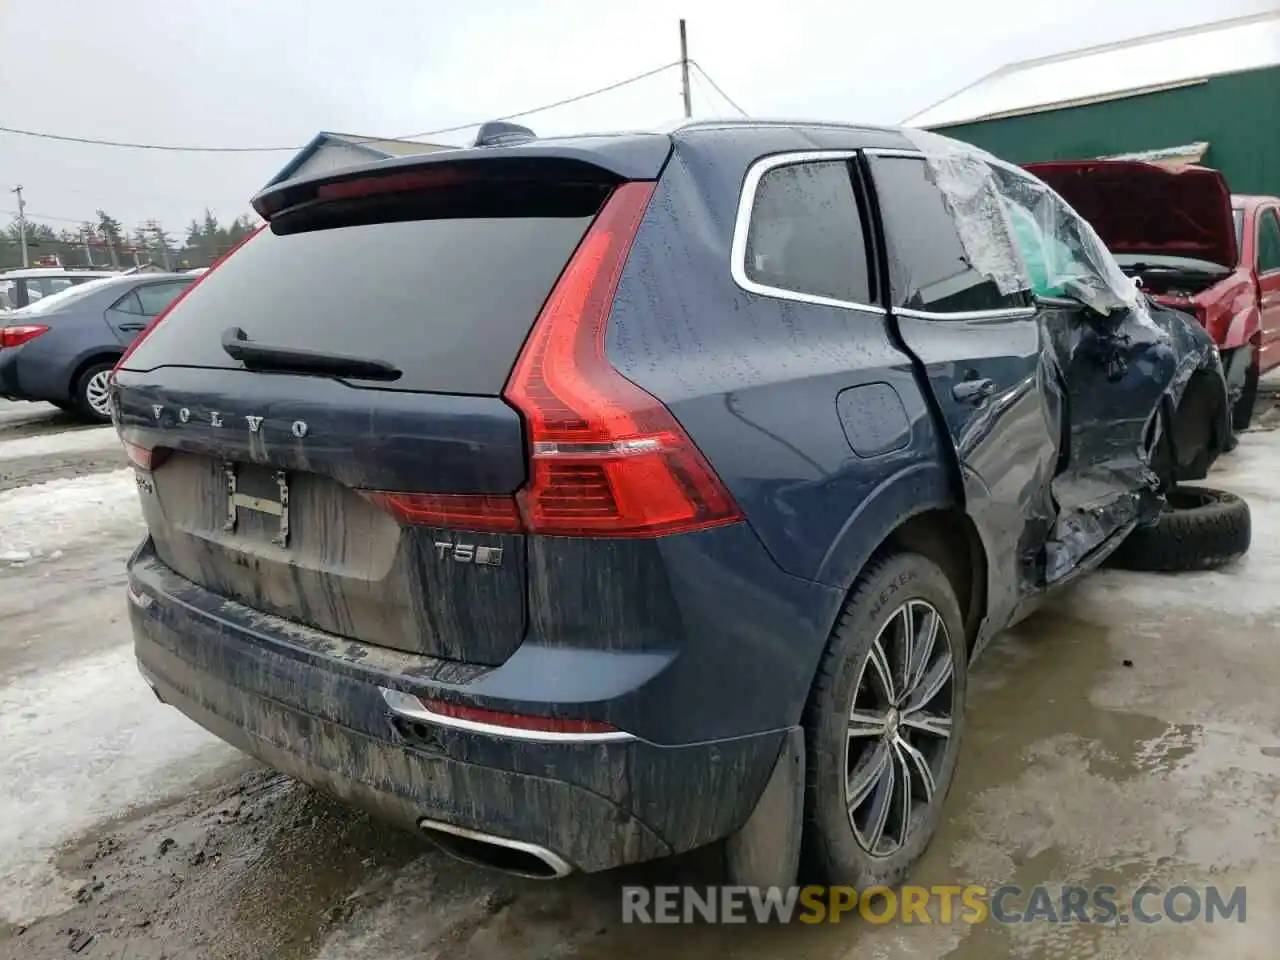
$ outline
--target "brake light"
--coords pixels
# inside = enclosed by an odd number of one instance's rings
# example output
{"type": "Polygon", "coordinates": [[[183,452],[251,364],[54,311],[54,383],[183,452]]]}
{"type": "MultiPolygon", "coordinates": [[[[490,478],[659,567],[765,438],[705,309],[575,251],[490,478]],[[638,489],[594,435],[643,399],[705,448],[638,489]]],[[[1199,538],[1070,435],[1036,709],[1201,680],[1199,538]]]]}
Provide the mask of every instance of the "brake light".
{"type": "Polygon", "coordinates": [[[159,467],[169,456],[170,450],[166,448],[150,449],[126,441],[122,441],[126,456],[130,463],[146,471],[150,471],[159,467]]]}
{"type": "Polygon", "coordinates": [[[361,491],[364,497],[406,523],[478,532],[515,533],[521,531],[521,522],[515,499],[509,496],[471,495],[361,491]]]}
{"type": "Polygon", "coordinates": [[[324,201],[359,198],[382,194],[451,186],[474,181],[475,177],[455,167],[440,167],[432,169],[407,171],[400,173],[358,178],[340,182],[320,185],[316,191],[317,200],[324,201]]]}
{"type": "Polygon", "coordinates": [[[524,415],[531,445],[531,479],[517,497],[526,529],[531,533],[572,536],[648,537],[707,528],[740,520],[742,513],[708,463],[668,410],[656,399],[616,371],[605,358],[605,333],[613,298],[631,246],[656,185],[638,182],[617,187],[591,226],[540,313],[504,390],[504,397],[524,415]]]}
{"type": "Polygon", "coordinates": [[[32,324],[11,326],[0,329],[0,348],[10,348],[19,346],[50,330],[49,326],[32,324]]]}
{"type": "Polygon", "coordinates": [[[147,325],[127,348],[111,371],[111,379],[114,380],[116,373],[145,340],[156,328],[197,286],[203,282],[223,263],[242,246],[259,233],[266,225],[265,223],[258,226],[234,245],[224,254],[213,262],[208,270],[198,276],[172,301],[157,315],[147,325]]]}

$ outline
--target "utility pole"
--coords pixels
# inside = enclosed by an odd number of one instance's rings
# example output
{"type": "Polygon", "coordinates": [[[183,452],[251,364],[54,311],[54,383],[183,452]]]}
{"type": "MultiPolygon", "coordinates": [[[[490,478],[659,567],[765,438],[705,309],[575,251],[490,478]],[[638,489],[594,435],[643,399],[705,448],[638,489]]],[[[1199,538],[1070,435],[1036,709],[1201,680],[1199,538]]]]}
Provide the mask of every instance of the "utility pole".
{"type": "Polygon", "coordinates": [[[692,118],[690,81],[686,26],[686,21],[682,18],[679,23],[682,82],[683,104],[685,118],[692,118]]]}
{"type": "Polygon", "coordinates": [[[88,268],[92,269],[94,265],[91,252],[90,245],[89,231],[87,226],[82,226],[81,231],[81,237],[86,258],[86,264],[88,268]]]}
{"type": "Polygon", "coordinates": [[[29,266],[26,226],[24,213],[25,205],[22,195],[23,187],[19,185],[10,191],[17,195],[18,216],[22,262],[24,268],[29,266]]]}

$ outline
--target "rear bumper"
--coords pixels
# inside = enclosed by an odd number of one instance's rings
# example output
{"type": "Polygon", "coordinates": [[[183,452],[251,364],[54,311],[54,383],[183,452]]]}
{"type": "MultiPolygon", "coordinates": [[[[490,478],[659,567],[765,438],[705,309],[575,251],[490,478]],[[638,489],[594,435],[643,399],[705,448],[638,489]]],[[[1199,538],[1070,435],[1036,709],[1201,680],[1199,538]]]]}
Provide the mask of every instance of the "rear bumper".
{"type": "Polygon", "coordinates": [[[218,736],[273,767],[400,826],[413,830],[425,819],[544,848],[578,870],[595,871],[692,849],[734,833],[750,815],[778,756],[786,730],[686,746],[661,746],[638,739],[592,742],[520,740],[458,728],[398,722],[380,691],[381,686],[426,696],[445,687],[455,690],[484,669],[368,648],[333,638],[317,644],[314,633],[220,598],[179,577],[157,560],[147,543],[130,560],[130,614],[139,666],[160,698],[218,736]]]}
{"type": "Polygon", "coordinates": [[[18,375],[18,359],[20,355],[20,348],[11,348],[7,349],[0,349],[0,397],[17,400],[27,399],[21,391],[18,375]]]}

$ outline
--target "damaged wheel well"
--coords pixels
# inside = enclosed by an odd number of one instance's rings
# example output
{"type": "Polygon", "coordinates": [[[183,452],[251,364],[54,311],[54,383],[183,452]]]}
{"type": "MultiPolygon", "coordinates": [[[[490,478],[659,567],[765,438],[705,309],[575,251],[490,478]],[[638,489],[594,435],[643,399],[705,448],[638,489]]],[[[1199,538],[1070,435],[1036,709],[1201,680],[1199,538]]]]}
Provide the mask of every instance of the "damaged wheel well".
{"type": "Polygon", "coordinates": [[[1175,410],[1167,397],[1161,411],[1159,431],[1151,430],[1151,442],[1155,444],[1151,464],[1166,491],[1179,482],[1204,479],[1214,461],[1227,447],[1230,429],[1227,412],[1227,398],[1222,377],[1209,370],[1201,369],[1193,374],[1175,410]]]}
{"type": "Polygon", "coordinates": [[[895,549],[919,553],[937,564],[952,585],[964,619],[966,638],[971,651],[984,614],[986,604],[987,560],[979,536],[970,519],[959,510],[931,509],[911,517],[891,533],[876,554],[895,549]]]}

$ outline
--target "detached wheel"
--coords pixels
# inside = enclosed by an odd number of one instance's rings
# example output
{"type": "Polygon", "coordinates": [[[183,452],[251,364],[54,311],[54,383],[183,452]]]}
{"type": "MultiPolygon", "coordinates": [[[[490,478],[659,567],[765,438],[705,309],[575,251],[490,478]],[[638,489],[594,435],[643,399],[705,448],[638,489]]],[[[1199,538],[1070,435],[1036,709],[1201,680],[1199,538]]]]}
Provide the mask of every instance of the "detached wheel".
{"type": "Polygon", "coordinates": [[[1155,523],[1149,526],[1136,528],[1107,560],[1110,566],[1137,571],[1160,572],[1178,572],[1216,569],[1237,559],[1248,551],[1251,541],[1251,516],[1247,502],[1233,493],[1202,487],[1177,487],[1168,496],[1166,506],[1155,523]]]}
{"type": "Polygon", "coordinates": [[[81,374],[74,387],[73,406],[75,412],[82,418],[91,422],[100,423],[110,422],[111,418],[109,386],[109,375],[114,363],[93,364],[81,374]]]}
{"type": "Polygon", "coordinates": [[[911,552],[872,562],[856,582],[823,656],[806,713],[807,773],[803,868],[817,882],[865,887],[901,883],[933,837],[954,774],[960,742],[967,681],[967,651],[960,608],[948,579],[932,561],[911,552]]]}

